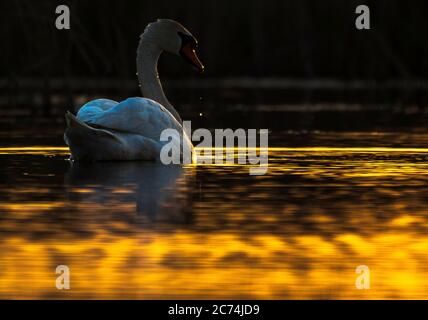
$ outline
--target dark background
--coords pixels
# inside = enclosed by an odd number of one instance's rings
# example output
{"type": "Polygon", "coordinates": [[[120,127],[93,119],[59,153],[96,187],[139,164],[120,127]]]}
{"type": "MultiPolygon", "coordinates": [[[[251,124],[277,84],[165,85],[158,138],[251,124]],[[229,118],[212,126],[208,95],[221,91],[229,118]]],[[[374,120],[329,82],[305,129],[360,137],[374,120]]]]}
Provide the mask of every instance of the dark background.
{"type": "MultiPolygon", "coordinates": [[[[255,124],[266,115],[245,115],[241,112],[298,112],[297,120],[277,120],[279,115],[273,115],[272,121],[286,129],[297,123],[308,128],[341,127],[338,121],[331,121],[323,112],[362,111],[379,112],[363,116],[377,119],[375,125],[408,126],[416,119],[389,119],[387,113],[423,113],[428,102],[428,38],[428,2],[424,0],[378,0],[374,1],[352,0],[298,0],[232,1],[220,0],[146,1],[142,0],[114,1],[85,1],[81,0],[47,1],[14,0],[1,2],[0,21],[0,106],[2,114],[12,118],[39,115],[54,117],[59,123],[66,109],[76,110],[88,99],[106,97],[120,100],[131,95],[139,95],[135,74],[135,54],[139,36],[147,24],[159,18],[177,19],[199,39],[199,54],[206,67],[205,75],[198,75],[181,58],[170,55],[162,55],[159,70],[168,97],[184,115],[193,119],[201,112],[217,122],[225,120],[223,113],[236,111],[238,115],[226,119],[246,119],[245,124],[255,124]],[[371,8],[371,30],[360,31],[355,28],[355,8],[362,3],[371,8]],[[55,25],[55,7],[60,4],[67,4],[71,12],[71,30],[56,30],[55,25]]],[[[353,113],[346,127],[352,126],[352,119],[357,119],[353,113]]],[[[237,121],[229,121],[231,125],[242,125],[237,121]]]]}
{"type": "MultiPolygon", "coordinates": [[[[44,1],[2,1],[0,25],[0,38],[2,43],[0,73],[4,76],[16,77],[25,76],[48,76],[135,77],[135,51],[139,36],[147,23],[159,18],[170,18],[179,21],[191,31],[200,40],[200,54],[207,67],[205,75],[215,77],[238,76],[268,76],[308,78],[319,77],[332,77],[344,79],[382,79],[424,78],[428,76],[428,43],[426,35],[428,28],[428,2],[423,0],[402,1],[394,0],[358,1],[348,0],[328,0],[320,1],[302,0],[230,1],[222,0],[212,1],[189,0],[173,1],[167,0],[87,1],[80,0],[44,1]],[[371,10],[372,31],[358,31],[355,27],[355,8],[360,4],[367,4],[371,10]],[[71,12],[71,31],[62,31],[55,29],[55,7],[60,4],[68,5],[71,12]]],[[[186,70],[173,59],[164,59],[161,69],[163,74],[169,77],[186,77],[186,70]]]]}

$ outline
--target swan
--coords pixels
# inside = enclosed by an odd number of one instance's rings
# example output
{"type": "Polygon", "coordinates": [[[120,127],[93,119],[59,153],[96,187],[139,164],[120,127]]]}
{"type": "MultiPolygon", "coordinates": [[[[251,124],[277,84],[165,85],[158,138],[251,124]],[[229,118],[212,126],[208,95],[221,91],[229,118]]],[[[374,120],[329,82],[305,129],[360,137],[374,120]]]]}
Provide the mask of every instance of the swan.
{"type": "Polygon", "coordinates": [[[67,127],[63,137],[71,152],[71,160],[84,161],[123,160],[159,160],[161,148],[167,143],[171,143],[179,147],[186,144],[187,150],[194,150],[191,141],[183,130],[181,117],[165,96],[158,76],[157,65],[160,55],[164,51],[181,56],[197,68],[199,72],[203,72],[204,68],[196,53],[197,41],[193,35],[184,27],[176,21],[168,19],[160,19],[147,25],[141,36],[137,51],[137,75],[143,97],[134,97],[118,102],[108,99],[99,99],[93,100],[83,105],[75,117],[69,110],[65,115],[67,127]],[[166,129],[175,129],[178,134],[169,141],[160,141],[161,132],[166,129]]]}

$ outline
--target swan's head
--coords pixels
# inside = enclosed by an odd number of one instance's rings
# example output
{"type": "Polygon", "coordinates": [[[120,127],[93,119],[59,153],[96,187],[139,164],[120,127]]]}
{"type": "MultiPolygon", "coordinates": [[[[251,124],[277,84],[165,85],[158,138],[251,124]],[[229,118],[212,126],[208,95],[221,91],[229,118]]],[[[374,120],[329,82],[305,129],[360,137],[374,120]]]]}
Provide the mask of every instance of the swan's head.
{"type": "Polygon", "coordinates": [[[194,36],[184,27],[179,23],[173,20],[167,19],[159,19],[155,22],[148,24],[143,33],[142,38],[155,44],[163,50],[173,54],[182,56],[187,61],[197,68],[199,72],[203,72],[204,67],[197,55],[196,50],[198,43],[194,36]]]}

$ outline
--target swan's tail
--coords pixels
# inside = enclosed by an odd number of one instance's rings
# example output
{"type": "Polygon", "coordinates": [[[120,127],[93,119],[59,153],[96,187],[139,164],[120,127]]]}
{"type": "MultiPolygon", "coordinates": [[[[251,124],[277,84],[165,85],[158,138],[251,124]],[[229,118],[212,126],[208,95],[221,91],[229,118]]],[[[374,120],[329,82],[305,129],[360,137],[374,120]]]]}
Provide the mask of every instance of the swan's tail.
{"type": "Polygon", "coordinates": [[[76,116],[74,116],[71,112],[67,111],[65,115],[66,123],[67,124],[67,128],[70,129],[84,130],[84,131],[88,130],[90,131],[94,129],[92,128],[83,122],[79,120],[76,116]]]}
{"type": "Polygon", "coordinates": [[[64,135],[64,139],[66,143],[70,148],[72,155],[72,159],[77,160],[98,160],[109,154],[105,150],[108,145],[120,142],[116,136],[107,130],[95,128],[83,122],[76,117],[71,112],[67,111],[65,116],[67,127],[64,135]]]}

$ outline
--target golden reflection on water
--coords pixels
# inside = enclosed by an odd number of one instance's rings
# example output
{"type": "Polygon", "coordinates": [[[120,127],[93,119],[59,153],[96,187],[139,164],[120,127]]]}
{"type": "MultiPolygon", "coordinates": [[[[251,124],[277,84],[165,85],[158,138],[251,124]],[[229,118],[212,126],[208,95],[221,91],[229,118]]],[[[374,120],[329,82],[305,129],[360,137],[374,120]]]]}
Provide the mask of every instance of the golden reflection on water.
{"type": "Polygon", "coordinates": [[[427,209],[428,149],[404,148],[269,148],[269,167],[266,176],[249,176],[247,165],[221,166],[210,165],[164,166],[148,163],[123,163],[71,164],[65,161],[68,149],[53,147],[0,148],[1,175],[7,176],[0,185],[0,298],[260,298],[289,299],[312,298],[357,298],[366,299],[389,298],[428,298],[428,214],[427,209]],[[67,264],[71,270],[71,290],[61,292],[55,288],[55,266],[67,264]],[[371,290],[355,289],[355,267],[366,264],[371,270],[371,290]]]}

